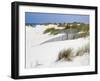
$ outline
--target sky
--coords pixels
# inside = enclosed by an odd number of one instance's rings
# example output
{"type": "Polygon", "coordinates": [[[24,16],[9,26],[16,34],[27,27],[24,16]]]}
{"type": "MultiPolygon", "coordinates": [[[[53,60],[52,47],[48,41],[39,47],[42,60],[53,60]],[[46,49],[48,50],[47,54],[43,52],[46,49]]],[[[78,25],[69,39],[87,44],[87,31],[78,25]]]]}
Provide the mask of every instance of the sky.
{"type": "Polygon", "coordinates": [[[30,24],[28,23],[33,24],[37,24],[50,23],[62,23],[66,22],[67,23],[76,22],[89,23],[89,15],[82,15],[68,14],[60,14],[56,13],[58,14],[52,13],[43,13],[29,12],[25,12],[25,23],[28,24],[26,23],[30,24]]]}

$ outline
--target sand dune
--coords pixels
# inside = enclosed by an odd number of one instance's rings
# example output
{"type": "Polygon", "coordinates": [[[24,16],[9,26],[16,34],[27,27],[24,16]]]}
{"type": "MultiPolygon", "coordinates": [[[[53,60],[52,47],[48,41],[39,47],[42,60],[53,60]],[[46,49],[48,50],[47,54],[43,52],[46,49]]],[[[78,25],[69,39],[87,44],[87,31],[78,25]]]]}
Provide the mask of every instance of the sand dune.
{"type": "Polygon", "coordinates": [[[76,51],[76,49],[85,45],[89,42],[89,38],[80,38],[72,40],[68,40],[60,41],[50,42],[40,45],[39,44],[44,41],[54,37],[54,36],[46,34],[43,34],[43,30],[44,31],[46,27],[42,27],[44,26],[42,25],[43,26],[39,25],[38,26],[34,28],[30,27],[26,27],[26,68],[35,68],[50,67],[62,67],[77,66],[81,66],[88,65],[89,63],[89,54],[86,54],[82,56],[78,56],[74,58],[72,62],[61,61],[57,62],[56,61],[58,57],[59,52],[63,49],[73,48],[74,50],[74,54],[76,51]]]}

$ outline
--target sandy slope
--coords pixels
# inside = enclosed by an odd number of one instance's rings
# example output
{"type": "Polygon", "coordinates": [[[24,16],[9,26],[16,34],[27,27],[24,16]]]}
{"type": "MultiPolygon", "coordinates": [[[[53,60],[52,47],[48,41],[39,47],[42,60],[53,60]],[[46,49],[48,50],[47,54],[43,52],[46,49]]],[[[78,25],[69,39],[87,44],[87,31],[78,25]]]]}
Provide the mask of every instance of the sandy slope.
{"type": "Polygon", "coordinates": [[[89,42],[89,38],[81,38],[73,40],[71,40],[59,41],[46,43],[42,45],[39,45],[39,43],[40,43],[52,37],[54,37],[47,34],[43,34],[43,30],[44,31],[46,27],[38,25],[39,26],[34,28],[30,27],[26,27],[26,66],[27,68],[44,67],[62,67],[62,66],[64,67],[69,66],[67,67],[72,66],[79,66],[88,65],[89,63],[89,55],[87,54],[83,56],[79,56],[74,58],[72,62],[61,61],[57,62],[56,61],[58,57],[59,51],[61,51],[63,49],[73,48],[74,50],[74,55],[76,51],[79,47],[83,47],[82,46],[87,44],[89,42]]]}

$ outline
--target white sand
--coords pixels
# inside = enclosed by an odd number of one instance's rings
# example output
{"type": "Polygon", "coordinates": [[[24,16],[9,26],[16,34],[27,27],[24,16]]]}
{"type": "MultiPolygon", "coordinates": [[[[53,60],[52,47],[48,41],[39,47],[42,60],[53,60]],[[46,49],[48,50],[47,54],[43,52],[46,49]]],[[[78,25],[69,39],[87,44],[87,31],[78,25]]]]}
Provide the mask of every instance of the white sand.
{"type": "Polygon", "coordinates": [[[89,63],[89,54],[85,54],[84,56],[78,56],[72,59],[74,60],[70,62],[66,61],[62,61],[56,62],[56,61],[58,57],[59,52],[64,49],[73,48],[74,52],[75,53],[78,48],[83,46],[87,44],[89,41],[89,39],[87,38],[81,38],[73,40],[69,40],[61,41],[51,42],[40,45],[39,45],[40,43],[53,37],[55,36],[51,36],[47,34],[43,34],[43,32],[47,27],[39,25],[38,26],[34,28],[30,27],[26,27],[26,67],[29,68],[35,68],[40,67],[38,68],[45,67],[62,67],[77,66],[81,66],[88,65],[89,63]]]}

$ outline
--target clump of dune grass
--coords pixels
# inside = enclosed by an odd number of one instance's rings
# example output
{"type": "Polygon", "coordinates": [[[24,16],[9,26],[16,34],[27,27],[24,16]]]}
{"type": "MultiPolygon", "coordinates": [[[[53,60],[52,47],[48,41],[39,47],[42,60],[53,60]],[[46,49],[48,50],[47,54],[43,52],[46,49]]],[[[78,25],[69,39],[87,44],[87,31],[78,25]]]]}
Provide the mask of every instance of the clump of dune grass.
{"type": "Polygon", "coordinates": [[[84,52],[86,53],[90,53],[90,43],[89,43],[85,45],[84,48],[84,52]]]}
{"type": "Polygon", "coordinates": [[[76,53],[76,56],[81,56],[85,54],[86,53],[88,53],[89,55],[90,51],[90,47],[89,43],[87,44],[83,47],[79,48],[78,49],[76,53]]]}
{"type": "Polygon", "coordinates": [[[84,48],[82,47],[80,48],[78,48],[76,55],[77,56],[82,56],[84,53],[84,48]]]}
{"type": "Polygon", "coordinates": [[[43,32],[44,34],[49,33],[55,30],[55,28],[48,28],[43,32]]]}
{"type": "Polygon", "coordinates": [[[58,56],[58,60],[57,61],[61,60],[61,59],[69,61],[72,61],[73,51],[73,49],[72,48],[68,48],[70,49],[60,51],[59,55],[58,56]]]}
{"type": "Polygon", "coordinates": [[[85,37],[89,36],[89,32],[81,32],[83,33],[79,33],[79,37],[85,37]]]}
{"type": "Polygon", "coordinates": [[[49,33],[51,35],[56,35],[60,33],[62,31],[58,29],[56,29],[52,27],[53,28],[48,28],[43,32],[44,34],[49,33]]]}

